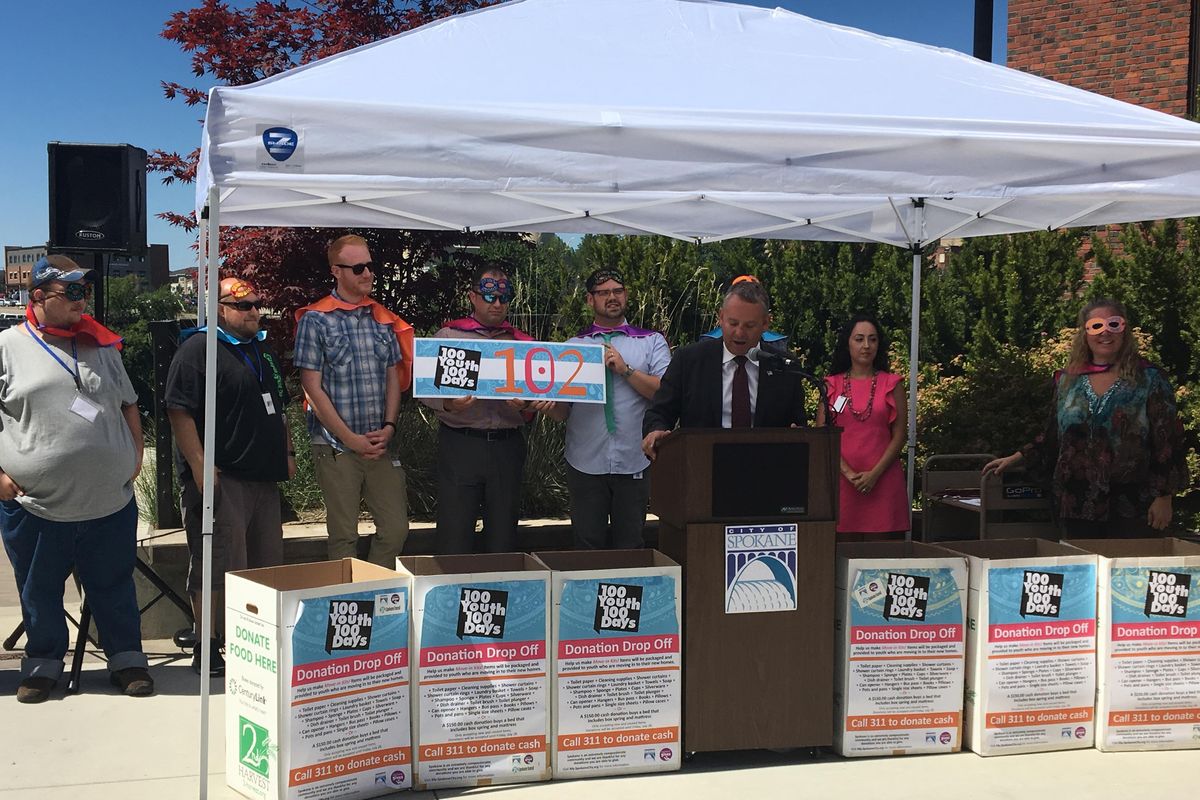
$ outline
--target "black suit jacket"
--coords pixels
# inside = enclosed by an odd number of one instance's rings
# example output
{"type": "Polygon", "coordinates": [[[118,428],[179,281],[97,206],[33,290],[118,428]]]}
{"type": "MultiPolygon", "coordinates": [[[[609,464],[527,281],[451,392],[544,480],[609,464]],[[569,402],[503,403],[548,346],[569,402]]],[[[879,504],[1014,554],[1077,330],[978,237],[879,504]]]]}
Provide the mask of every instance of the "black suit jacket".
{"type": "MultiPolygon", "coordinates": [[[[722,375],[723,343],[721,339],[703,339],[676,352],[643,419],[643,437],[654,430],[673,430],[677,422],[681,428],[720,428],[722,421],[722,375]]],[[[802,379],[797,375],[766,367],[760,363],[754,418],[754,427],[787,427],[793,424],[806,425],[802,379]]]]}

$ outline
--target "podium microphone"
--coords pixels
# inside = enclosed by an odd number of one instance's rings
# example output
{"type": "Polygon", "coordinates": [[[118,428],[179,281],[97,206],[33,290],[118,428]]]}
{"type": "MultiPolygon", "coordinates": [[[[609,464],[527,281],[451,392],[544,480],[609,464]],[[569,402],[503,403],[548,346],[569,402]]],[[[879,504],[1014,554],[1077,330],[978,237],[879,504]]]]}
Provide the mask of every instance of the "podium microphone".
{"type": "MultiPolygon", "coordinates": [[[[828,408],[828,397],[825,382],[813,374],[804,370],[798,359],[776,351],[755,347],[748,354],[751,359],[766,367],[797,375],[815,388],[818,393],[821,407],[828,408]]],[[[826,426],[833,425],[832,415],[826,413],[826,426]]]]}

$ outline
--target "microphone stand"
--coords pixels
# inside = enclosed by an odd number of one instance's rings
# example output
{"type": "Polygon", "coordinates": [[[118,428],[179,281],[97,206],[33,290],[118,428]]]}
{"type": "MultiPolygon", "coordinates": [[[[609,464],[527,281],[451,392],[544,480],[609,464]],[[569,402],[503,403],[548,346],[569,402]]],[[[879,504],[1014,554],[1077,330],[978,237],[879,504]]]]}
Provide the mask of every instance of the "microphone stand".
{"type": "Polygon", "coordinates": [[[820,408],[825,409],[825,427],[834,427],[836,414],[829,406],[827,390],[824,381],[802,368],[798,359],[773,351],[759,348],[757,356],[757,362],[769,369],[778,369],[786,373],[797,375],[816,389],[819,396],[820,408]]]}

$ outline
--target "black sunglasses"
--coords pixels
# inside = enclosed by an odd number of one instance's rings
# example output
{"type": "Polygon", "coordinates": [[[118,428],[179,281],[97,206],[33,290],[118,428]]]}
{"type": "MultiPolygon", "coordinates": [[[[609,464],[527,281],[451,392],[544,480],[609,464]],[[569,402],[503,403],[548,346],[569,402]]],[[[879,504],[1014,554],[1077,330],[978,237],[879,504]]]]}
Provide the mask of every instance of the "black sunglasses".
{"type": "Polygon", "coordinates": [[[220,301],[221,305],[234,308],[242,312],[246,312],[252,309],[257,310],[263,308],[264,304],[262,301],[253,301],[242,300],[238,301],[220,301]]]}
{"type": "Polygon", "coordinates": [[[486,304],[492,304],[498,300],[501,304],[510,304],[516,296],[512,293],[499,294],[501,293],[483,293],[473,290],[486,304]]]}
{"type": "Polygon", "coordinates": [[[342,264],[335,264],[334,267],[352,270],[355,275],[361,275],[364,271],[369,270],[374,274],[375,270],[375,266],[373,262],[366,262],[352,265],[342,264]]]}
{"type": "Polygon", "coordinates": [[[92,292],[91,284],[73,283],[64,284],[64,290],[60,291],[56,290],[44,290],[47,295],[63,295],[68,301],[75,302],[84,300],[91,296],[92,292]]]}

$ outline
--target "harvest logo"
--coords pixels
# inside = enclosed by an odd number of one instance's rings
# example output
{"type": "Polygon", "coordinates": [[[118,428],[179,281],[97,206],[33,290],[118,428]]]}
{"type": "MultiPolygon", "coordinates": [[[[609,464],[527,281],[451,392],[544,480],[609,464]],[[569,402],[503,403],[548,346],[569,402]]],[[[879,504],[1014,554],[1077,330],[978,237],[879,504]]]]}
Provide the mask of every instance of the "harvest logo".
{"type": "Polygon", "coordinates": [[[239,717],[239,762],[254,772],[264,777],[269,777],[269,734],[266,729],[243,717],[239,717]]]}

